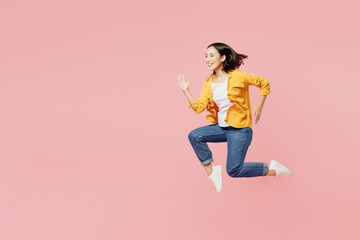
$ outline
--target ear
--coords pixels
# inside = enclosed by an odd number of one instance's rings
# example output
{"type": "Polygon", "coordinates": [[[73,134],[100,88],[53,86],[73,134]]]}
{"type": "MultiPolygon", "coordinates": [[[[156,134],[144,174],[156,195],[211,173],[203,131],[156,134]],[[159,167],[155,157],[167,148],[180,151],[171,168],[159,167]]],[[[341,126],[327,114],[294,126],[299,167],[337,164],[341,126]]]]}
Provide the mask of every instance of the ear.
{"type": "Polygon", "coordinates": [[[221,62],[224,62],[226,58],[226,55],[223,55],[221,58],[221,62]]]}

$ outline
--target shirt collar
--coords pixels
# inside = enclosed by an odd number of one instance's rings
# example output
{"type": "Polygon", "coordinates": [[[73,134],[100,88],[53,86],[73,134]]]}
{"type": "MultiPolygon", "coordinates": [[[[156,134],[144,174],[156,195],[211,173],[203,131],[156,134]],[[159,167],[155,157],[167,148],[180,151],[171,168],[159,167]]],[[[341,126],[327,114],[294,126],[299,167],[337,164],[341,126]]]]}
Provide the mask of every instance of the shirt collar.
{"type": "MultiPolygon", "coordinates": [[[[235,68],[235,70],[231,70],[228,72],[229,76],[228,79],[230,79],[233,74],[236,70],[235,68]]],[[[206,81],[210,82],[211,80],[211,76],[212,78],[213,74],[212,72],[208,77],[206,81]]]]}

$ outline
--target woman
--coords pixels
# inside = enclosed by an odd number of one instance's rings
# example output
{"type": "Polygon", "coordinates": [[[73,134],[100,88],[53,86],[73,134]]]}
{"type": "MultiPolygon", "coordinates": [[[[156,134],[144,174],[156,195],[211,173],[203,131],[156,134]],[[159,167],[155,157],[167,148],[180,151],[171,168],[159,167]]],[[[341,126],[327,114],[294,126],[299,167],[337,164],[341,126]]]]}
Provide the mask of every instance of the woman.
{"type": "Polygon", "coordinates": [[[281,176],[293,176],[290,170],[275,160],[271,160],[269,168],[266,163],[254,162],[244,162],[245,156],[252,139],[252,119],[250,107],[249,85],[253,85],[260,88],[260,100],[258,106],[254,109],[255,124],[259,121],[264,104],[267,96],[270,92],[270,82],[265,78],[243,71],[238,70],[239,67],[248,56],[236,53],[231,47],[223,43],[211,43],[207,48],[205,56],[205,61],[212,73],[207,78],[202,87],[201,95],[199,99],[194,99],[189,90],[189,77],[186,81],[183,74],[178,74],[178,84],[183,91],[189,102],[189,108],[193,109],[196,113],[200,113],[207,109],[211,114],[206,116],[206,120],[213,123],[212,124],[192,130],[188,136],[191,144],[199,160],[204,167],[209,179],[213,182],[216,188],[217,192],[221,192],[222,184],[221,165],[212,166],[213,158],[207,142],[227,142],[227,157],[226,170],[229,176],[234,177],[281,176]]]}

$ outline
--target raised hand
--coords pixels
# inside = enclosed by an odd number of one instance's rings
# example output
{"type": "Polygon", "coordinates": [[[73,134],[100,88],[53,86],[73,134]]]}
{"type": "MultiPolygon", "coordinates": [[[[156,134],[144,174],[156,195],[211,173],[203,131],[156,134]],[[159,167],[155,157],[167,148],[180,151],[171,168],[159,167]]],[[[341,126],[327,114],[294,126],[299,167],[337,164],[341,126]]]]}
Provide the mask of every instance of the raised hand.
{"type": "Polygon", "coordinates": [[[183,74],[178,74],[178,82],[179,86],[183,92],[184,91],[187,89],[189,89],[190,81],[188,77],[186,82],[185,78],[183,74]]]}

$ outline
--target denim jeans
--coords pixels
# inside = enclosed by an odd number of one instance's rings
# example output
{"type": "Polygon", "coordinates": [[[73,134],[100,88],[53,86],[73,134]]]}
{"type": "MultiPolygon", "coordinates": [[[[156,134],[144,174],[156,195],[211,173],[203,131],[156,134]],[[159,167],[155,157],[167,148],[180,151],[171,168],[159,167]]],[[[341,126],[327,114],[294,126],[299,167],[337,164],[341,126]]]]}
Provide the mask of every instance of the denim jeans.
{"type": "Polygon", "coordinates": [[[227,142],[227,155],[226,170],[229,176],[234,177],[249,177],[266,176],[268,167],[266,163],[254,162],[244,162],[246,154],[252,140],[253,131],[250,127],[242,128],[226,127],[222,127],[216,124],[209,125],[197,128],[191,131],[188,136],[190,142],[196,154],[202,165],[205,165],[214,161],[212,155],[212,153],[208,146],[207,142],[227,142]]]}

